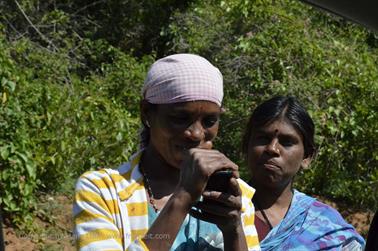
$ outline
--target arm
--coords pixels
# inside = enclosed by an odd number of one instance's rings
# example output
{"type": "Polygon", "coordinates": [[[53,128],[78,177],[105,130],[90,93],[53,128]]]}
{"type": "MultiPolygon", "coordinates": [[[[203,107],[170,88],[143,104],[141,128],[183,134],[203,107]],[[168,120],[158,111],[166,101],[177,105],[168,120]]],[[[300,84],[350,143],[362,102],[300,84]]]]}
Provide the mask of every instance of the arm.
{"type": "Polygon", "coordinates": [[[142,240],[148,246],[149,250],[158,250],[160,251],[169,250],[172,245],[185,218],[189,211],[191,203],[190,202],[190,196],[187,192],[183,190],[179,190],[174,193],[168,201],[159,215],[142,240]],[[160,235],[164,233],[164,238],[153,238],[156,236],[160,235]]]}
{"type": "Polygon", "coordinates": [[[150,250],[167,250],[171,247],[186,216],[190,211],[191,207],[197,202],[205,188],[208,179],[215,171],[228,168],[237,171],[237,166],[229,160],[222,154],[214,150],[194,149],[190,149],[185,160],[183,162],[181,166],[180,179],[179,183],[175,191],[147,233],[143,240],[150,250]],[[162,240],[158,240],[151,238],[157,234],[162,234],[162,233],[166,234],[169,238],[162,240]]]}

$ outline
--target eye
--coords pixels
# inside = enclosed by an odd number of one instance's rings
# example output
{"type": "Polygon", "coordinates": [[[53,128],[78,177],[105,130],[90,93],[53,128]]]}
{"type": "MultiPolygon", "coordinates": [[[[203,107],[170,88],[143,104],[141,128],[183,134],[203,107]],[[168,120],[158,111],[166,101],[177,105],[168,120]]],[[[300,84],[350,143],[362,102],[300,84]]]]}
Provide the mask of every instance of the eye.
{"type": "Polygon", "coordinates": [[[217,116],[207,116],[209,117],[205,117],[202,122],[204,128],[210,128],[214,126],[219,120],[219,117],[217,116]]]}
{"type": "Polygon", "coordinates": [[[280,142],[281,145],[285,147],[288,147],[294,145],[294,143],[292,141],[288,140],[284,140],[280,142]]]}
{"type": "Polygon", "coordinates": [[[296,143],[296,141],[290,137],[282,137],[279,141],[281,145],[285,147],[289,147],[295,145],[296,143]]]}
{"type": "Polygon", "coordinates": [[[173,124],[180,125],[185,125],[190,124],[190,120],[187,116],[181,115],[171,115],[170,114],[169,119],[173,124]]]}
{"type": "Polygon", "coordinates": [[[271,142],[271,138],[269,136],[265,135],[256,135],[255,139],[253,140],[255,141],[257,145],[266,145],[270,143],[271,142]]]}

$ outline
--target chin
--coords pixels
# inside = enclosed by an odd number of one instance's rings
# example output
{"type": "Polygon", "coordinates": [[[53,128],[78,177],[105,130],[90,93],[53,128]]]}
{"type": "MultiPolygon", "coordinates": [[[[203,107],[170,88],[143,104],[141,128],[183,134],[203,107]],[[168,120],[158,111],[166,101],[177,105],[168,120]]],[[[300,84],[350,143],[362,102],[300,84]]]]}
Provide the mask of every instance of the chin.
{"type": "Polygon", "coordinates": [[[168,161],[165,162],[171,167],[176,169],[180,169],[181,168],[181,164],[183,161],[181,159],[173,158],[168,161]]]}
{"type": "Polygon", "coordinates": [[[263,175],[265,176],[255,177],[253,180],[257,183],[265,187],[274,188],[279,186],[280,182],[279,180],[278,180],[274,177],[267,175],[263,175]]]}

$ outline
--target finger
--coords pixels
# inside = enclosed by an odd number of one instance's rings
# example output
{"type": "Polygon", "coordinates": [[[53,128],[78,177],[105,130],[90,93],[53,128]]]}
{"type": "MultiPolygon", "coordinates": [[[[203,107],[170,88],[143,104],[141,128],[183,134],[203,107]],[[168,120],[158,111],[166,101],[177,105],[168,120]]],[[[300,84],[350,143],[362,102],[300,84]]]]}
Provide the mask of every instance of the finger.
{"type": "Polygon", "coordinates": [[[229,217],[229,216],[231,212],[239,212],[241,209],[241,203],[236,200],[220,203],[216,201],[206,200],[205,201],[196,203],[195,208],[200,209],[201,211],[224,217],[229,217]]]}
{"type": "Polygon", "coordinates": [[[231,194],[235,196],[241,196],[242,193],[240,188],[239,185],[239,184],[236,178],[232,177],[230,180],[229,184],[229,188],[230,194],[231,194]]]}
{"type": "Polygon", "coordinates": [[[240,175],[238,170],[233,170],[232,175],[233,173],[233,177],[237,179],[240,178],[240,175]]]}
{"type": "MultiPolygon", "coordinates": [[[[241,210],[242,206],[241,199],[240,197],[236,197],[229,194],[222,193],[217,191],[205,191],[202,195],[204,200],[202,203],[209,205],[223,206],[231,208],[234,210],[241,210]]],[[[200,202],[199,205],[201,206],[200,202]]]]}
{"type": "Polygon", "coordinates": [[[233,176],[237,177],[239,176],[238,171],[239,167],[235,163],[230,160],[224,155],[221,153],[217,154],[207,156],[208,164],[207,166],[212,169],[212,173],[213,172],[221,170],[232,170],[233,172],[233,176]]]}
{"type": "Polygon", "coordinates": [[[223,223],[225,219],[221,217],[213,215],[210,214],[205,212],[201,212],[197,210],[193,209],[192,208],[189,212],[190,215],[200,220],[208,222],[219,225],[219,224],[223,223]]]}
{"type": "Polygon", "coordinates": [[[237,171],[238,170],[238,166],[230,160],[223,154],[216,150],[211,150],[196,148],[192,148],[194,149],[189,149],[189,152],[191,156],[196,163],[201,163],[199,164],[203,167],[210,170],[208,170],[210,174],[218,170],[226,169],[230,169],[234,171],[235,171],[234,176],[238,178],[239,175],[237,171]]]}
{"type": "Polygon", "coordinates": [[[209,150],[210,145],[212,148],[212,142],[210,141],[206,141],[204,144],[197,147],[188,149],[188,152],[189,150],[191,154],[196,153],[203,153],[207,154],[216,153],[221,153],[217,150],[213,149],[210,148],[209,150]]]}
{"type": "Polygon", "coordinates": [[[206,199],[218,200],[222,199],[221,196],[222,196],[222,192],[218,191],[213,191],[205,190],[202,194],[203,198],[206,199]]]}
{"type": "Polygon", "coordinates": [[[199,149],[211,150],[213,146],[213,145],[212,141],[206,141],[204,144],[199,146],[199,149]]]}
{"type": "Polygon", "coordinates": [[[208,213],[201,212],[197,210],[193,209],[192,208],[189,212],[190,215],[200,220],[208,222],[215,224],[218,224],[223,221],[225,220],[220,217],[208,214],[208,213]]]}

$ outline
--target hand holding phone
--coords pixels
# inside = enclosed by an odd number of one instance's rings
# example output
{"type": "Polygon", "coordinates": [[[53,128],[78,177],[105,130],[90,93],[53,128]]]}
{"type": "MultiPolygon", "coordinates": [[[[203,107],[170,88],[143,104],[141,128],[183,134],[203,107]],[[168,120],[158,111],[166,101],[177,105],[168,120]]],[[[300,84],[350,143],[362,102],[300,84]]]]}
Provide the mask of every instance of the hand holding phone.
{"type": "Polygon", "coordinates": [[[230,178],[233,176],[232,170],[223,170],[215,172],[211,175],[207,183],[205,190],[213,191],[217,191],[226,193],[228,191],[229,187],[230,178]]]}

